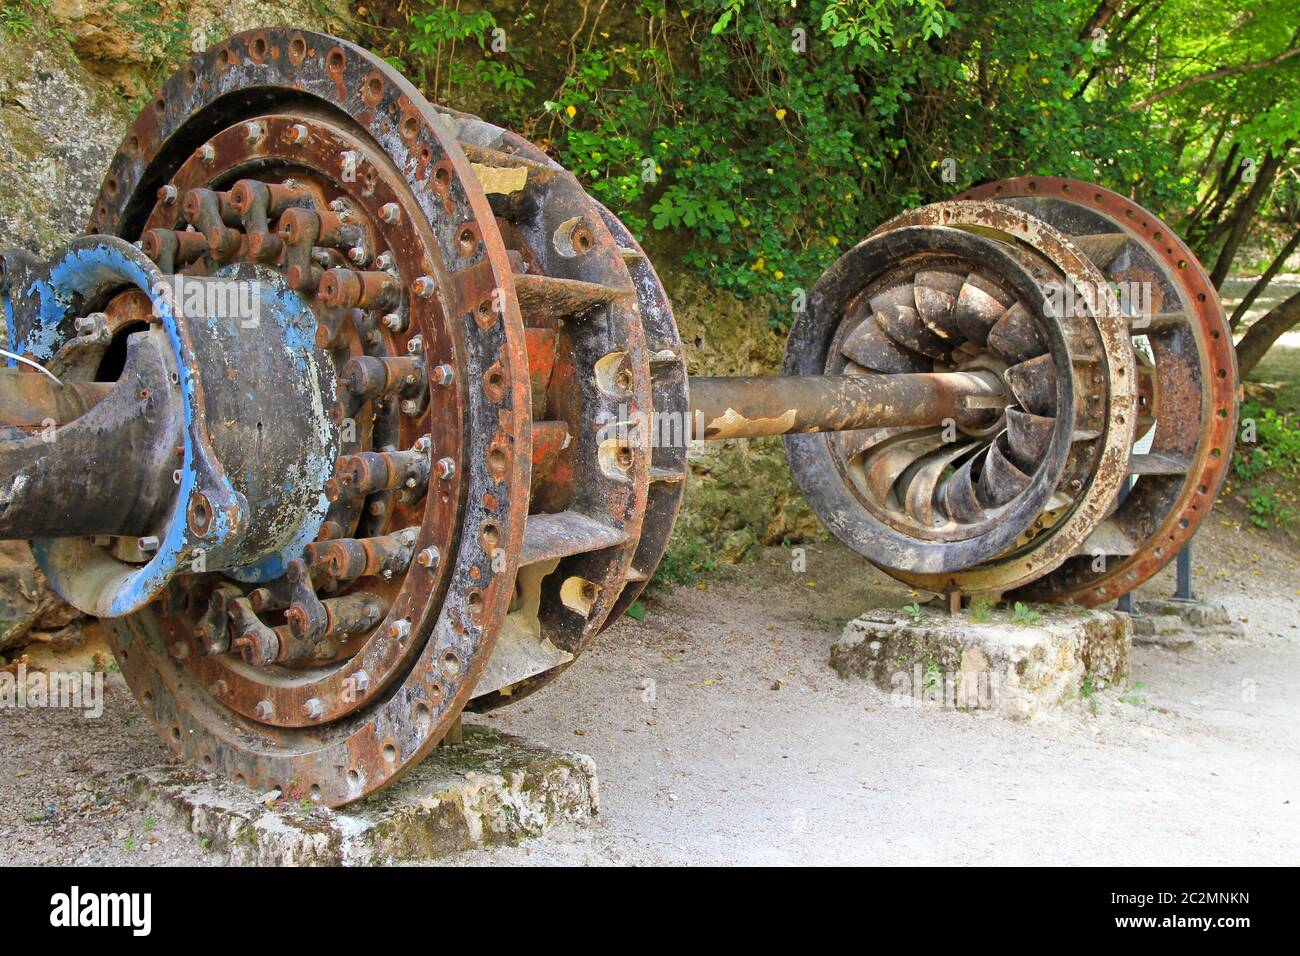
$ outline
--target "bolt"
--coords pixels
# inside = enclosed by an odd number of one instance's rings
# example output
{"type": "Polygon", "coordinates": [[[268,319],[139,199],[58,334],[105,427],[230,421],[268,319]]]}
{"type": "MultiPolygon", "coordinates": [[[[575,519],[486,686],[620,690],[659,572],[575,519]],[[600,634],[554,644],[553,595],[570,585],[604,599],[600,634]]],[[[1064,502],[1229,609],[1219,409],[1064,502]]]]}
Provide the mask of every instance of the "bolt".
{"type": "Polygon", "coordinates": [[[416,539],[416,532],[412,529],[408,528],[400,532],[399,538],[403,544],[409,546],[414,544],[416,539]]]}
{"type": "Polygon", "coordinates": [[[420,414],[421,406],[419,400],[413,399],[406,399],[401,402],[400,409],[403,414],[411,416],[420,414]]]}
{"type": "Polygon", "coordinates": [[[228,692],[228,684],[223,680],[219,679],[209,687],[210,694],[214,697],[224,697],[228,692]]]}
{"type": "Polygon", "coordinates": [[[140,551],[150,553],[158,550],[160,545],[158,537],[150,535],[138,538],[137,544],[140,551]]]}
{"type": "Polygon", "coordinates": [[[436,567],[440,559],[440,554],[437,548],[433,547],[429,547],[421,551],[417,556],[417,562],[421,567],[430,568],[436,567]]]}
{"type": "Polygon", "coordinates": [[[196,152],[196,157],[205,164],[210,164],[214,162],[215,158],[215,147],[210,143],[204,143],[196,152]]]}
{"type": "Polygon", "coordinates": [[[294,124],[288,132],[287,137],[288,142],[292,144],[297,144],[305,142],[308,138],[309,134],[305,125],[301,124],[294,124]]]}
{"type": "Polygon", "coordinates": [[[451,384],[454,379],[454,369],[449,364],[442,364],[435,367],[432,371],[431,375],[433,383],[440,386],[445,386],[451,384]]]}
{"type": "Polygon", "coordinates": [[[431,438],[427,435],[422,435],[415,443],[413,447],[415,451],[427,453],[431,446],[431,438]]]}
{"type": "Polygon", "coordinates": [[[418,483],[416,478],[412,476],[407,478],[404,483],[405,487],[409,489],[412,489],[416,487],[418,483]]]}
{"type": "Polygon", "coordinates": [[[412,291],[414,295],[420,298],[430,298],[436,290],[436,282],[431,276],[419,276],[412,284],[412,291]]]}
{"type": "Polygon", "coordinates": [[[411,628],[409,620],[405,619],[399,619],[391,624],[388,630],[389,637],[398,640],[403,640],[409,636],[411,628]]]}
{"type": "Polygon", "coordinates": [[[265,135],[265,127],[263,123],[259,122],[249,122],[245,124],[245,134],[246,142],[251,145],[261,140],[265,135]]]}
{"type": "Polygon", "coordinates": [[[440,459],[437,463],[436,468],[438,476],[442,479],[449,479],[455,474],[456,464],[454,460],[448,457],[440,459]]]}
{"type": "Polygon", "coordinates": [[[389,202],[382,206],[378,214],[380,220],[385,223],[390,225],[398,223],[401,218],[401,211],[398,204],[389,202]]]}
{"type": "Polygon", "coordinates": [[[400,313],[388,313],[383,316],[381,321],[385,327],[394,332],[400,333],[405,327],[405,321],[403,317],[400,313]]]}
{"type": "Polygon", "coordinates": [[[178,469],[174,470],[172,475],[174,483],[178,485],[181,484],[182,478],[182,471],[178,469]]]}
{"type": "Polygon", "coordinates": [[[422,337],[417,335],[412,338],[407,344],[407,350],[410,355],[420,355],[423,351],[423,342],[422,337]]]}
{"type": "Polygon", "coordinates": [[[376,516],[380,516],[384,514],[386,510],[384,502],[381,500],[376,500],[371,502],[368,508],[370,514],[376,516]]]}
{"type": "Polygon", "coordinates": [[[360,265],[364,265],[368,260],[368,254],[366,249],[360,244],[349,249],[347,255],[348,259],[354,263],[360,265]]]}
{"type": "Polygon", "coordinates": [[[174,204],[177,200],[178,196],[178,190],[176,186],[170,184],[166,184],[158,189],[157,193],[157,197],[163,204],[168,205],[174,204]]]}
{"type": "Polygon", "coordinates": [[[181,641],[170,645],[169,650],[170,656],[177,660],[184,660],[189,656],[190,650],[189,642],[181,641]]]}
{"type": "Polygon", "coordinates": [[[78,335],[88,335],[93,333],[100,322],[106,322],[106,315],[100,311],[86,316],[80,316],[75,319],[75,328],[78,335]]]}
{"type": "Polygon", "coordinates": [[[323,714],[324,709],[321,701],[317,698],[310,698],[302,706],[302,710],[303,716],[312,719],[320,718],[323,714]]]}
{"type": "Polygon", "coordinates": [[[392,254],[386,251],[375,257],[374,264],[376,269],[387,271],[393,268],[394,262],[392,254]]]}
{"type": "Polygon", "coordinates": [[[372,329],[365,333],[365,341],[372,345],[379,345],[382,341],[382,337],[378,330],[372,329]]]}
{"type": "Polygon", "coordinates": [[[355,689],[358,693],[363,693],[368,689],[369,681],[367,672],[359,669],[353,677],[353,682],[355,689]]]}
{"type": "Polygon", "coordinates": [[[351,209],[348,203],[342,199],[334,199],[329,204],[329,209],[337,215],[345,222],[350,218],[351,213],[351,209]]]}
{"type": "Polygon", "coordinates": [[[274,706],[270,700],[262,700],[257,704],[255,712],[258,719],[265,721],[271,719],[274,715],[274,706]]]}

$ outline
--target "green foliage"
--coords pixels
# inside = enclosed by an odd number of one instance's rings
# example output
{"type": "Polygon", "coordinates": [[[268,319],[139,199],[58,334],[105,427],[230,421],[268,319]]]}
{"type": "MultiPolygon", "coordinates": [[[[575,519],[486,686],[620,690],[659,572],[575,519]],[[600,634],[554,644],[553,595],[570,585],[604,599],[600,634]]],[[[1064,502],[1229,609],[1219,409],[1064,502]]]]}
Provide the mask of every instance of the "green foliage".
{"type": "Polygon", "coordinates": [[[418,77],[423,85],[432,85],[436,95],[449,100],[454,98],[457,89],[469,83],[479,83],[505,94],[521,94],[535,85],[523,75],[522,55],[506,43],[494,16],[487,10],[463,11],[459,7],[431,6],[410,16],[408,50],[417,65],[418,77]],[[468,61],[455,56],[457,44],[472,44],[477,48],[477,56],[468,61]]]}
{"type": "Polygon", "coordinates": [[[688,539],[676,543],[664,554],[650,586],[671,585],[691,585],[697,583],[710,572],[716,570],[717,562],[710,552],[694,539],[688,539]]]}
{"type": "Polygon", "coordinates": [[[970,620],[975,623],[986,623],[991,620],[994,603],[986,596],[979,595],[973,598],[967,610],[967,614],[970,620]]]}
{"type": "Polygon", "coordinates": [[[644,619],[646,614],[645,605],[640,601],[634,601],[628,608],[625,615],[635,620],[640,621],[644,619]]]}
{"type": "Polygon", "coordinates": [[[1242,424],[1253,423],[1255,443],[1239,443],[1233,464],[1234,471],[1239,478],[1248,481],[1256,480],[1270,473],[1290,480],[1300,478],[1300,417],[1284,414],[1255,402],[1246,402],[1241,409],[1242,424]]]}
{"type": "Polygon", "coordinates": [[[1017,601],[1014,604],[1011,617],[1012,623],[1025,626],[1029,626],[1034,624],[1039,620],[1040,616],[1038,612],[1022,602],[1017,601]]]}
{"type": "Polygon", "coordinates": [[[14,37],[18,37],[30,30],[33,24],[30,12],[21,4],[7,2],[0,10],[0,26],[14,37]]]}
{"type": "Polygon", "coordinates": [[[924,615],[924,611],[917,602],[913,602],[903,606],[903,610],[908,613],[914,623],[920,623],[924,615]]]}
{"type": "MultiPolygon", "coordinates": [[[[1122,0],[1113,6],[1096,0],[804,0],[649,0],[559,13],[559,5],[523,5],[509,14],[502,3],[422,1],[397,36],[396,57],[434,99],[455,104],[471,89],[493,93],[490,120],[519,129],[546,147],[644,240],[651,230],[666,234],[685,265],[740,298],[762,295],[778,305],[767,321],[782,328],[820,273],[849,246],[904,209],[951,196],[978,182],[1028,173],[1086,178],[1131,196],[1178,225],[1192,226],[1197,253],[1209,257],[1228,231],[1220,223],[1250,186],[1241,182],[1220,211],[1197,222],[1220,175],[1243,159],[1258,164],[1269,150],[1292,151],[1300,136],[1300,56],[1268,64],[1300,37],[1294,0],[1122,0]],[[1084,35],[1092,17],[1112,12],[1102,32],[1084,35]]],[[[1292,215],[1300,208],[1300,177],[1291,159],[1258,211],[1261,217],[1292,215]]]]}

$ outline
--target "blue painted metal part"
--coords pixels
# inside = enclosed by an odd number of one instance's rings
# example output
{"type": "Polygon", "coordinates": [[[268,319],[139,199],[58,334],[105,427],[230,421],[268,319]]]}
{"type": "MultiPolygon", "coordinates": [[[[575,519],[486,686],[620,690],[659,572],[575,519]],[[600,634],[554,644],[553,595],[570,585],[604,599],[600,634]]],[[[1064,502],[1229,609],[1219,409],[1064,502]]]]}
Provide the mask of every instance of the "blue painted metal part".
{"type": "MultiPolygon", "coordinates": [[[[117,617],[135,612],[156,598],[175,575],[192,570],[222,571],[242,581],[261,581],[278,577],[318,532],[328,505],[323,489],[332,472],[339,445],[338,431],[327,411],[334,389],[332,366],[315,349],[316,319],[307,304],[273,275],[252,276],[259,321],[250,327],[208,314],[187,315],[174,282],[132,245],[111,236],[90,236],[72,242],[46,267],[24,280],[19,309],[8,292],[4,298],[6,321],[17,350],[48,362],[74,334],[78,303],[100,300],[116,290],[135,286],[149,297],[155,318],[164,331],[174,360],[173,385],[179,392],[185,422],[175,501],[155,554],[143,565],[125,563],[83,537],[33,540],[33,555],[57,591],[75,607],[99,617],[117,617]],[[250,503],[239,489],[255,468],[228,474],[214,447],[207,414],[215,396],[206,396],[202,361],[234,346],[271,351],[286,380],[269,382],[272,393],[294,387],[295,407],[269,409],[269,415],[308,415],[310,434],[273,497],[250,503]],[[205,499],[212,518],[201,534],[193,531],[186,516],[200,493],[205,499]]],[[[245,396],[254,408],[262,394],[258,382],[227,375],[210,386],[228,391],[215,397],[219,413],[230,420],[245,396]]],[[[242,451],[246,460],[259,461],[256,449],[242,449],[223,433],[225,452],[242,451]]],[[[227,281],[251,280],[245,274],[227,281]]]]}

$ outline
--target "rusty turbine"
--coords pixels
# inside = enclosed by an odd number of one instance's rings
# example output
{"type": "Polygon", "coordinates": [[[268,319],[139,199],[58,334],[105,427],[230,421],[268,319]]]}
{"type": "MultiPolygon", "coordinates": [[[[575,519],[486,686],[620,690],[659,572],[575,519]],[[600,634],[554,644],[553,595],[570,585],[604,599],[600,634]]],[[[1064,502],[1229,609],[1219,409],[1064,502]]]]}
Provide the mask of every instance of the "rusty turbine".
{"type": "Polygon", "coordinates": [[[1195,258],[1160,221],[1125,198],[1080,182],[1034,177],[991,184],[889,221],[825,273],[792,327],[782,376],[689,381],[669,302],[652,266],[622,223],[536,146],[480,119],[431,105],[379,56],[307,30],[269,29],[238,35],[189,61],[136,118],[106,176],[86,233],[46,262],[16,250],[2,257],[11,362],[0,377],[0,537],[28,539],[51,584],[74,606],[104,619],[120,666],[143,709],[178,753],[250,784],[342,805],[384,786],[446,737],[464,709],[493,709],[534,691],[565,669],[635,599],[663,555],[682,497],[688,440],[785,434],[795,479],[823,521],[841,540],[902,581],[938,592],[994,592],[1091,605],[1122,596],[1173,558],[1208,512],[1226,471],[1236,420],[1236,368],[1219,300],[1195,258]]]}

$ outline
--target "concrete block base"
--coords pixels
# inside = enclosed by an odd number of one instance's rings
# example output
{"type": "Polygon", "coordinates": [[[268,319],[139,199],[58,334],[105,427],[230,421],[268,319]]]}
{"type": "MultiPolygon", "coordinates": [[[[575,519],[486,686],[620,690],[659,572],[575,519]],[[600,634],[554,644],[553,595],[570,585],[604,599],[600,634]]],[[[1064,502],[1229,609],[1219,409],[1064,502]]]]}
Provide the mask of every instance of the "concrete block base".
{"type": "Polygon", "coordinates": [[[1221,603],[1199,600],[1169,599],[1146,599],[1134,603],[1133,623],[1134,627],[1134,643],[1162,646],[1170,649],[1181,650],[1219,639],[1238,639],[1244,637],[1244,627],[1238,622],[1233,621],[1228,611],[1221,603]]]}
{"type": "Polygon", "coordinates": [[[559,822],[586,823],[598,812],[598,784],[593,760],[583,754],[552,751],[483,727],[466,725],[462,743],[441,747],[392,786],[366,800],[332,812],[307,800],[286,798],[275,791],[260,796],[239,785],[182,767],[167,766],[138,772],[131,781],[132,794],[162,820],[170,819],[194,833],[212,851],[224,854],[234,865],[340,865],[430,861],[467,849],[506,844],[541,835],[559,822]]]}
{"type": "Polygon", "coordinates": [[[999,609],[984,611],[977,622],[968,610],[952,617],[927,607],[912,615],[901,609],[877,609],[850,622],[832,649],[830,664],[842,677],[864,678],[890,693],[892,702],[901,706],[932,706],[994,713],[1021,720],[1121,680],[1128,674],[1132,634],[1129,616],[1115,611],[1040,607],[1016,621],[1010,612],[999,609]]]}

